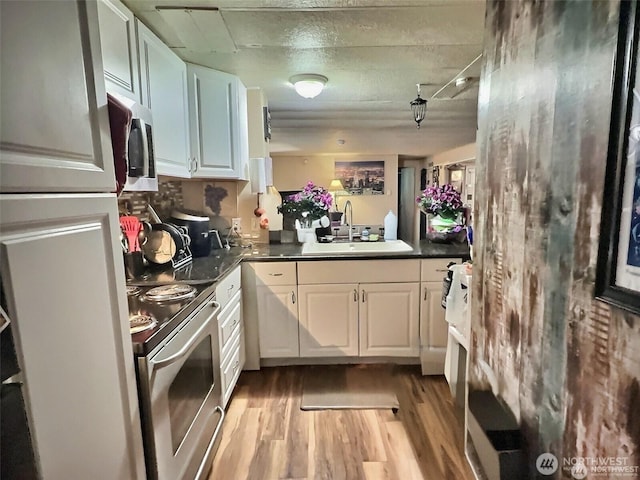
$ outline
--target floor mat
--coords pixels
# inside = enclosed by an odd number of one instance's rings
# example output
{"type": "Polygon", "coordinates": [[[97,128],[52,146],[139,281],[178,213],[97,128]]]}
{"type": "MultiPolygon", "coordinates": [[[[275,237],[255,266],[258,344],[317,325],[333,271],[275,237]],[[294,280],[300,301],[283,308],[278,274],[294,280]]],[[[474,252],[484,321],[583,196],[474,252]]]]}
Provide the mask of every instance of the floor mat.
{"type": "Polygon", "coordinates": [[[342,366],[325,366],[309,367],[305,373],[301,403],[301,410],[346,409],[392,409],[397,412],[399,404],[395,391],[393,378],[391,372],[391,366],[383,365],[357,365],[348,367],[342,366]]]}

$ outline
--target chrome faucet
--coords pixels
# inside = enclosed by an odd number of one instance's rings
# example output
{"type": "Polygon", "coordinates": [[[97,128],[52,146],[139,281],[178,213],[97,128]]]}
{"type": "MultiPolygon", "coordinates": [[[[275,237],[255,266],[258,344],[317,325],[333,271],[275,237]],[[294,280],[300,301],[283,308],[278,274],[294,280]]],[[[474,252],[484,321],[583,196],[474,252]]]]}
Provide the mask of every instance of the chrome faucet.
{"type": "Polygon", "coordinates": [[[353,208],[350,200],[346,200],[344,208],[345,222],[347,223],[348,229],[348,238],[349,242],[353,242],[353,208]],[[349,210],[349,214],[347,214],[347,209],[349,210]]]}

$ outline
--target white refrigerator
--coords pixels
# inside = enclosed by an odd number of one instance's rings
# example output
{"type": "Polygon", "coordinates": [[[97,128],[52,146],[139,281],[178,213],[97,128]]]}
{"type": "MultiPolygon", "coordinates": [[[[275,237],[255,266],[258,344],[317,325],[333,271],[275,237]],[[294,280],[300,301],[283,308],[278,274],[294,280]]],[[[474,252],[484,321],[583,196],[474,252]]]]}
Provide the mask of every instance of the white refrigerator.
{"type": "MultiPolygon", "coordinates": [[[[0,136],[0,272],[3,306],[6,310],[20,373],[6,382],[20,386],[36,475],[45,479],[144,479],[145,475],[133,356],[130,338],[116,198],[114,171],[95,1],[58,1],[0,2],[0,77],[1,113],[0,136]]],[[[3,453],[3,469],[21,465],[6,465],[12,457],[3,453]]]]}

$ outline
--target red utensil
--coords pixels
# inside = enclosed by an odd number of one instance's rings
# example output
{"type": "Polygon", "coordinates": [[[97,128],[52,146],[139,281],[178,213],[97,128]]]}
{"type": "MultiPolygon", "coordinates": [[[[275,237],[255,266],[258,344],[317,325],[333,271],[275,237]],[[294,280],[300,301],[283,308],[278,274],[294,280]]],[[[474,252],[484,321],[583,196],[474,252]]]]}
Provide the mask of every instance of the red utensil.
{"type": "Polygon", "coordinates": [[[119,220],[122,229],[127,238],[130,252],[140,251],[140,247],[138,239],[138,235],[143,226],[137,217],[133,216],[121,216],[119,220]]]}

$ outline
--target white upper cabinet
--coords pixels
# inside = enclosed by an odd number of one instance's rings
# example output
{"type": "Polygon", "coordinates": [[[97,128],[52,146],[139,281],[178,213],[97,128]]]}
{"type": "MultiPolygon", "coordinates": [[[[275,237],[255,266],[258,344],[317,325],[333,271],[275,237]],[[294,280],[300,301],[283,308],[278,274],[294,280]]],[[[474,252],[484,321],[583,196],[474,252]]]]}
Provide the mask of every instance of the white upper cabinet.
{"type": "Polygon", "coordinates": [[[0,96],[2,103],[0,122],[0,188],[2,192],[107,192],[116,190],[99,34],[97,4],[92,2],[2,1],[0,5],[0,96]]]}
{"type": "Polygon", "coordinates": [[[195,158],[195,166],[192,170],[192,177],[247,179],[248,147],[246,99],[246,89],[237,77],[226,73],[187,63],[191,148],[192,154],[195,158]]]}
{"type": "Polygon", "coordinates": [[[138,53],[135,30],[135,21],[133,13],[118,0],[98,0],[98,11],[104,73],[107,91],[122,95],[140,103],[140,89],[138,53]]]}
{"type": "Polygon", "coordinates": [[[142,104],[152,111],[156,167],[158,174],[187,178],[191,176],[190,165],[189,118],[187,92],[187,74],[186,65],[179,57],[142,23],[137,20],[136,25],[137,29],[141,76],[142,104]]]}

